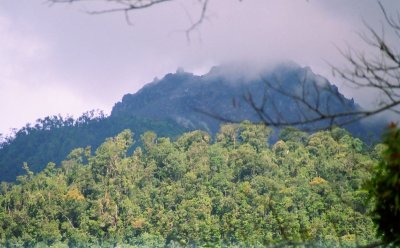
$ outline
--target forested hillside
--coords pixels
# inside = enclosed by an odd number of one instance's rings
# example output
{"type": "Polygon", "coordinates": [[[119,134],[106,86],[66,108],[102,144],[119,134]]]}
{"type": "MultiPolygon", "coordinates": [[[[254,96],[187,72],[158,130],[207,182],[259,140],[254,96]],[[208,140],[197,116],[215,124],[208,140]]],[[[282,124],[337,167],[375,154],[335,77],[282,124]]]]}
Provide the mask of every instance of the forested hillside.
{"type": "Polygon", "coordinates": [[[107,140],[92,154],[89,148],[75,148],[59,167],[50,162],[42,172],[35,174],[25,167],[27,174],[18,178],[18,184],[1,183],[0,204],[0,246],[20,246],[49,245],[58,247],[100,245],[105,247],[146,246],[150,247],[179,246],[261,246],[277,244],[302,243],[316,247],[349,246],[364,245],[374,241],[375,229],[368,214],[370,207],[364,203],[368,194],[362,187],[363,182],[371,177],[370,171],[378,159],[381,147],[370,149],[343,129],[336,128],[331,131],[322,131],[310,135],[292,128],[283,130],[275,144],[269,145],[265,142],[272,131],[264,126],[246,123],[222,125],[214,143],[208,133],[201,131],[187,132],[174,141],[169,138],[159,138],[155,133],[147,132],[140,137],[143,147],[137,147],[131,156],[128,151],[134,143],[132,131],[127,130],[107,140]]]}
{"type": "MultiPolygon", "coordinates": [[[[256,103],[267,98],[264,111],[270,114],[271,119],[283,119],[289,121],[298,121],[313,117],[316,113],[297,101],[294,97],[285,96],[265,86],[267,80],[291,92],[299,92],[303,91],[308,101],[321,106],[319,110],[337,113],[356,110],[361,108],[351,99],[347,99],[338,91],[337,87],[321,76],[314,74],[310,68],[304,68],[292,63],[265,69],[255,74],[247,69],[228,66],[213,67],[208,74],[200,76],[181,71],[168,74],[161,79],[156,79],[134,94],[127,94],[123,97],[121,102],[116,103],[110,116],[98,115],[89,112],[75,120],[71,118],[64,118],[57,116],[40,119],[35,124],[28,124],[16,133],[5,142],[0,143],[0,181],[15,181],[16,177],[23,172],[22,167],[23,162],[30,164],[31,171],[40,172],[48,161],[53,161],[59,164],[72,148],[90,146],[95,150],[105,138],[113,136],[125,129],[132,129],[138,136],[147,131],[154,131],[162,136],[175,137],[185,131],[199,129],[206,131],[214,137],[223,121],[218,116],[237,122],[248,120],[255,122],[261,122],[255,110],[243,97],[250,93],[256,103]]],[[[373,143],[380,134],[381,123],[369,125],[359,121],[343,126],[355,136],[361,138],[366,142],[373,143]]],[[[328,120],[311,123],[307,122],[297,127],[306,130],[318,130],[330,124],[328,120]]],[[[277,141],[275,135],[271,141],[277,141]]]]}
{"type": "Polygon", "coordinates": [[[185,131],[186,129],[169,120],[159,121],[151,120],[144,118],[127,117],[123,116],[109,118],[100,113],[91,111],[76,119],[57,116],[47,117],[43,119],[39,119],[35,124],[28,124],[23,128],[15,133],[13,137],[0,144],[0,181],[15,181],[16,177],[24,173],[23,168],[23,163],[28,162],[33,172],[38,172],[44,169],[46,164],[51,160],[59,164],[73,148],[91,146],[95,149],[108,137],[114,136],[123,130],[128,128],[134,130],[140,135],[149,130],[155,131],[163,136],[175,137],[185,131]]]}

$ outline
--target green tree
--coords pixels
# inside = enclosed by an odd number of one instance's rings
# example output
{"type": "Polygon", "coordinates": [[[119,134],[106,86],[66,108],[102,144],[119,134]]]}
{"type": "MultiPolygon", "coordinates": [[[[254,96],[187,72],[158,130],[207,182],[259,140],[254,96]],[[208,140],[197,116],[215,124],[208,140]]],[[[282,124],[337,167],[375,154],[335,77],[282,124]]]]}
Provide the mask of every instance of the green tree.
{"type": "Polygon", "coordinates": [[[320,132],[306,138],[309,142],[303,143],[297,139],[277,142],[271,148],[252,135],[261,127],[247,122],[235,129],[236,148],[227,144],[225,137],[212,143],[209,136],[199,131],[184,134],[175,141],[165,138],[156,138],[155,134],[146,135],[147,141],[145,151],[138,147],[130,154],[130,146],[134,143],[131,131],[125,131],[115,137],[107,139],[92,155],[89,148],[74,149],[58,169],[52,162],[42,172],[19,177],[18,184],[2,184],[0,191],[0,246],[10,247],[21,246],[85,247],[90,246],[114,247],[147,246],[157,247],[174,246],[262,246],[292,244],[309,244],[313,246],[349,246],[364,245],[372,242],[375,230],[371,219],[367,214],[369,206],[364,204],[367,194],[361,187],[361,182],[370,176],[371,165],[376,161],[369,153],[348,145],[352,143],[352,137],[335,139],[330,132],[320,132]],[[318,156],[310,156],[312,149],[318,156]],[[242,139],[239,132],[246,132],[242,139]]]}
{"type": "Polygon", "coordinates": [[[388,130],[384,137],[384,144],[387,146],[383,153],[383,160],[378,165],[374,167],[373,176],[368,185],[370,196],[374,205],[372,212],[374,221],[377,225],[379,234],[386,243],[389,244],[400,245],[400,227],[398,223],[400,223],[400,130],[393,123],[388,130]]]}

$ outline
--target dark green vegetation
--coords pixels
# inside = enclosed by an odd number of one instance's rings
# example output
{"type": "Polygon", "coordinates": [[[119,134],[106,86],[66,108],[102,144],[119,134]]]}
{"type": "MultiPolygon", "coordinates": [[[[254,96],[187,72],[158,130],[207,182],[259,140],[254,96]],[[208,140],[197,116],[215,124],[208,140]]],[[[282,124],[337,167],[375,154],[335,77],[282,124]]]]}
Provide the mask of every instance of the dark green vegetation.
{"type": "Polygon", "coordinates": [[[383,152],[383,158],[381,162],[374,167],[372,174],[373,176],[368,185],[369,191],[374,204],[374,207],[372,213],[373,219],[378,227],[378,232],[385,242],[389,244],[400,245],[400,162],[400,131],[395,124],[391,124],[384,138],[384,143],[386,146],[380,148],[383,152]]]}
{"type": "Polygon", "coordinates": [[[294,129],[285,129],[276,143],[270,146],[265,142],[272,131],[261,125],[255,125],[246,122],[239,124],[224,125],[216,136],[216,141],[212,143],[210,135],[202,131],[187,132],[173,142],[168,138],[159,138],[151,131],[140,136],[144,148],[137,147],[132,154],[128,152],[133,143],[131,131],[126,130],[115,137],[107,139],[93,154],[87,149],[79,148],[72,151],[59,169],[52,162],[41,172],[35,175],[26,166],[27,174],[18,178],[18,184],[2,183],[0,198],[0,246],[21,246],[48,245],[77,247],[91,244],[112,247],[125,245],[159,247],[167,244],[188,246],[249,245],[260,246],[290,242],[310,244],[314,246],[356,246],[374,242],[375,232],[372,220],[367,214],[370,209],[365,203],[368,193],[362,187],[363,182],[371,177],[370,172],[378,158],[377,149],[370,150],[358,139],[353,137],[345,130],[336,128],[331,131],[322,131],[311,135],[294,129]]]}
{"type": "Polygon", "coordinates": [[[149,130],[154,130],[158,133],[163,136],[175,137],[186,130],[171,121],[157,121],[140,118],[131,117],[127,118],[123,116],[115,117],[106,117],[100,113],[96,113],[92,111],[85,114],[75,120],[72,118],[63,118],[59,116],[48,117],[43,119],[39,119],[33,126],[29,124],[20,130],[11,138],[0,145],[0,181],[15,181],[16,177],[24,173],[22,166],[24,162],[30,163],[30,169],[34,172],[38,172],[43,170],[49,161],[53,161],[59,164],[68,154],[73,148],[91,146],[96,148],[108,137],[114,136],[126,128],[135,130],[139,135],[149,130]]]}
{"type": "MultiPolygon", "coordinates": [[[[0,181],[15,181],[16,177],[23,173],[22,162],[28,162],[32,171],[37,172],[41,171],[49,160],[59,164],[73,148],[90,146],[95,150],[106,137],[111,137],[126,129],[134,130],[138,136],[149,130],[153,131],[162,136],[175,137],[185,131],[199,129],[207,131],[214,136],[218,131],[222,120],[205,114],[201,111],[219,115],[225,118],[239,122],[243,120],[260,121],[258,115],[244,98],[245,94],[250,93],[255,101],[260,101],[265,93],[267,98],[265,112],[270,113],[272,119],[282,118],[288,121],[296,121],[306,116],[310,118],[316,114],[303,105],[296,103],[294,99],[266,88],[265,79],[274,82],[291,93],[306,89],[306,97],[308,101],[315,102],[318,97],[322,112],[327,107],[332,113],[355,110],[359,108],[353,100],[347,99],[338,92],[337,88],[322,77],[314,74],[309,68],[303,68],[293,64],[286,64],[251,75],[246,69],[226,66],[216,67],[205,75],[199,76],[180,71],[166,76],[147,85],[135,94],[126,94],[121,101],[115,105],[110,116],[106,117],[89,113],[84,115],[76,120],[70,118],[50,117],[45,118],[16,132],[14,136],[0,145],[0,181]]],[[[377,138],[377,126],[366,126],[359,122],[344,127],[355,136],[362,137],[365,142],[369,142],[370,133],[377,138]]],[[[317,129],[328,125],[327,121],[309,123],[299,126],[300,129],[317,129]]],[[[271,140],[276,141],[276,134],[271,140]]]]}

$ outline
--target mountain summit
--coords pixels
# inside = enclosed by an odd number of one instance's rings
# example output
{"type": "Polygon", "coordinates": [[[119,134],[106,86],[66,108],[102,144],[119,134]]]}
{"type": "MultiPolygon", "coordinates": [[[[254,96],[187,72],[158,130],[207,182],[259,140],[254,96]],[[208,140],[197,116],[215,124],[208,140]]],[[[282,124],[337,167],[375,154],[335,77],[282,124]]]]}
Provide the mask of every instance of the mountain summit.
{"type": "MultiPolygon", "coordinates": [[[[329,83],[327,79],[313,73],[309,67],[304,68],[292,63],[286,63],[270,68],[249,72],[246,67],[228,65],[213,67],[206,75],[198,76],[180,70],[175,73],[168,74],[162,79],[153,81],[134,94],[128,94],[123,97],[122,101],[117,103],[112,110],[111,117],[118,116],[138,116],[156,120],[171,120],[186,128],[193,129],[202,129],[215,134],[218,130],[222,120],[228,120],[238,122],[244,120],[249,120],[255,122],[263,121],[250,101],[250,98],[257,107],[264,104],[263,112],[268,114],[270,119],[276,121],[281,120],[291,123],[313,117],[312,111],[285,93],[300,95],[313,104],[320,100],[320,110],[327,112],[336,113],[347,111],[353,111],[359,109],[352,99],[346,99],[338,90],[336,86],[329,83]],[[286,92],[278,92],[282,89],[286,92]]],[[[318,122],[299,126],[310,129],[319,129],[327,126],[327,122],[318,122]]]]}

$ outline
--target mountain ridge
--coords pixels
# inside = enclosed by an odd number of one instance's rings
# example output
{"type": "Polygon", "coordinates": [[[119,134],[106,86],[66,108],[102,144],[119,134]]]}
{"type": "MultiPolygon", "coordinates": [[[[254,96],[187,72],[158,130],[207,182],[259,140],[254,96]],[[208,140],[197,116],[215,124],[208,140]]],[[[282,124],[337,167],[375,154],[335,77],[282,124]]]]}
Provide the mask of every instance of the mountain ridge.
{"type": "MultiPolygon", "coordinates": [[[[299,90],[299,83],[302,83],[300,78],[304,77],[306,81],[306,87],[315,87],[308,82],[315,82],[316,87],[325,87],[330,94],[336,94],[336,99],[331,100],[334,108],[338,105],[343,108],[331,111],[338,112],[345,107],[351,111],[362,108],[355,103],[353,99],[348,99],[341,94],[336,86],[332,84],[325,78],[312,72],[309,67],[301,67],[292,63],[284,64],[262,70],[256,75],[240,74],[237,69],[234,76],[232,72],[236,67],[214,67],[206,74],[199,76],[186,72],[178,71],[174,74],[169,73],[161,79],[152,82],[133,94],[125,94],[121,101],[115,104],[110,115],[128,115],[133,114],[150,118],[164,118],[168,117],[179,123],[181,119],[186,119],[189,124],[186,128],[199,128],[216,133],[220,124],[218,120],[208,119],[212,116],[219,116],[223,119],[232,120],[236,122],[246,119],[256,122],[261,121],[254,110],[244,99],[245,94],[250,94],[255,101],[260,101],[262,94],[271,89],[266,89],[265,81],[279,82],[287,91],[294,92],[299,90]],[[207,126],[195,124],[202,123],[201,117],[207,119],[207,126]],[[211,113],[205,116],[204,113],[211,113]]],[[[285,101],[294,104],[292,100],[286,96],[280,96],[283,100],[277,99],[276,103],[283,106],[285,101]]],[[[269,98],[276,98],[276,92],[267,92],[269,98]]],[[[296,109],[291,109],[291,114],[295,116],[296,109]]],[[[265,111],[273,112],[271,107],[265,111]]],[[[318,94],[327,94],[321,90],[318,94]]],[[[310,110],[301,109],[305,112],[310,110]]]]}

